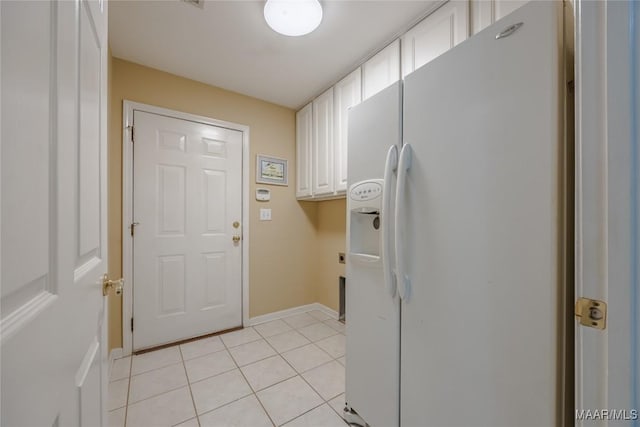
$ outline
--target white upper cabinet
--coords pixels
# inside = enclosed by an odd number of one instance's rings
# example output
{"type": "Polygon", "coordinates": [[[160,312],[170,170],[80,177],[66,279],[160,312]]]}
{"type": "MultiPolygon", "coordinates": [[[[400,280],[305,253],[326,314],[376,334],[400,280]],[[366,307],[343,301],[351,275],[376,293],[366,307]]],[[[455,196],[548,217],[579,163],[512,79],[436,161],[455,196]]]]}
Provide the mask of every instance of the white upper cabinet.
{"type": "Polygon", "coordinates": [[[333,135],[333,117],[334,103],[333,88],[331,88],[313,101],[313,132],[311,161],[312,167],[312,192],[313,196],[331,195],[334,191],[333,135]]]}
{"type": "Polygon", "coordinates": [[[400,79],[400,41],[396,40],[380,52],[363,64],[362,68],[363,88],[363,100],[368,98],[379,92],[400,79]]]}
{"type": "Polygon", "coordinates": [[[343,197],[347,189],[347,164],[348,114],[349,108],[374,95],[468,38],[470,34],[474,34],[525,4],[526,0],[450,0],[403,35],[383,49],[357,69],[302,109],[296,115],[297,178],[296,187],[296,198],[318,200],[343,197]]]}
{"type": "Polygon", "coordinates": [[[313,121],[312,114],[312,104],[310,103],[296,113],[296,198],[303,198],[312,196],[311,179],[311,153],[313,121]]]}
{"type": "Polygon", "coordinates": [[[473,18],[471,24],[471,33],[475,34],[498,20],[509,14],[527,2],[527,0],[494,0],[490,1],[482,0],[471,0],[470,5],[473,18]]]}
{"type": "Polygon", "coordinates": [[[402,72],[403,78],[407,75],[468,38],[469,30],[469,7],[467,1],[451,0],[430,15],[402,36],[402,72]]]}
{"type": "Polygon", "coordinates": [[[342,193],[346,192],[347,186],[347,159],[348,127],[348,113],[350,108],[360,103],[362,98],[361,68],[358,68],[334,86],[334,150],[335,180],[335,192],[342,193]]]}

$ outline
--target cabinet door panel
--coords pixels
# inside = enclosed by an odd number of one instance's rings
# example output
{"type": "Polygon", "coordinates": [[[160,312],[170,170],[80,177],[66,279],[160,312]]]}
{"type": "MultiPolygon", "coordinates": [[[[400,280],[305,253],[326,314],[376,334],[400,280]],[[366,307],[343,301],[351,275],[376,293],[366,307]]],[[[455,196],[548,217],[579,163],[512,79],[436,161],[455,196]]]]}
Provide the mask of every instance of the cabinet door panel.
{"type": "Polygon", "coordinates": [[[331,88],[313,101],[313,128],[312,151],[312,192],[313,196],[330,194],[334,192],[333,153],[333,88],[331,88]]]}
{"type": "Polygon", "coordinates": [[[400,40],[396,40],[365,63],[362,68],[363,80],[363,99],[367,99],[400,79],[400,40]]]}
{"type": "Polygon", "coordinates": [[[345,192],[347,188],[347,158],[348,136],[348,121],[349,109],[361,102],[361,70],[360,67],[334,86],[334,91],[335,103],[334,142],[335,188],[337,192],[345,192]]]}
{"type": "Polygon", "coordinates": [[[527,2],[526,0],[493,0],[489,1],[485,0],[471,0],[470,4],[472,19],[471,26],[472,24],[471,33],[475,34],[493,23],[509,14],[527,2]]]}
{"type": "Polygon", "coordinates": [[[413,28],[402,37],[402,72],[404,77],[466,39],[468,35],[468,3],[461,1],[450,1],[444,5],[413,28]]]}
{"type": "Polygon", "coordinates": [[[296,114],[296,197],[301,198],[309,197],[312,195],[311,180],[311,148],[312,136],[312,104],[310,103],[302,109],[296,114]]]}

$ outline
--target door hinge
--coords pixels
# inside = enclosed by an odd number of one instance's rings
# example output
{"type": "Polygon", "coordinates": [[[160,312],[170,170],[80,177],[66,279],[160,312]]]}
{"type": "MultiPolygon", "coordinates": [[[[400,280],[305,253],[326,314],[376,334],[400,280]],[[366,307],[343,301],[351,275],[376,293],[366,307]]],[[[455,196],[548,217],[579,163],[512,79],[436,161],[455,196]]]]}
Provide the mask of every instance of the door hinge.
{"type": "Polygon", "coordinates": [[[602,330],[606,329],[607,308],[607,304],[602,301],[581,297],[576,301],[575,308],[575,316],[578,317],[581,325],[602,330]]]}
{"type": "Polygon", "coordinates": [[[134,321],[133,316],[130,321],[131,332],[133,332],[134,328],[134,321]]]}
{"type": "Polygon", "coordinates": [[[132,125],[128,125],[126,128],[130,130],[131,140],[132,144],[133,143],[135,138],[134,137],[134,126],[132,125]]]}
{"type": "Polygon", "coordinates": [[[134,222],[130,224],[130,231],[132,238],[134,235],[135,231],[134,231],[136,226],[139,225],[139,222],[134,222]]]}

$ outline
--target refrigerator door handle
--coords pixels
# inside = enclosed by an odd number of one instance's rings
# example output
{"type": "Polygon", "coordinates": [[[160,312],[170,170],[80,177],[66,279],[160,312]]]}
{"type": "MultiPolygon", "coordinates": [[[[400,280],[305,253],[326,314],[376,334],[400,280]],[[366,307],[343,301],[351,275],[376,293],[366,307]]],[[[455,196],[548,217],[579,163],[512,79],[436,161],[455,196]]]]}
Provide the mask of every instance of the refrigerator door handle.
{"type": "Polygon", "coordinates": [[[408,171],[411,167],[412,149],[410,144],[405,144],[402,149],[399,158],[397,184],[395,206],[395,247],[397,283],[398,294],[403,300],[409,297],[410,284],[410,280],[406,272],[406,258],[404,252],[404,244],[406,244],[406,228],[404,211],[405,203],[405,190],[408,171]]]}
{"type": "Polygon", "coordinates": [[[397,169],[398,154],[396,145],[392,145],[388,150],[385,163],[383,187],[381,216],[382,220],[382,253],[383,271],[385,283],[390,294],[393,297],[396,291],[396,278],[393,263],[395,257],[393,253],[391,238],[391,218],[393,209],[392,204],[392,182],[394,173],[397,169]]]}

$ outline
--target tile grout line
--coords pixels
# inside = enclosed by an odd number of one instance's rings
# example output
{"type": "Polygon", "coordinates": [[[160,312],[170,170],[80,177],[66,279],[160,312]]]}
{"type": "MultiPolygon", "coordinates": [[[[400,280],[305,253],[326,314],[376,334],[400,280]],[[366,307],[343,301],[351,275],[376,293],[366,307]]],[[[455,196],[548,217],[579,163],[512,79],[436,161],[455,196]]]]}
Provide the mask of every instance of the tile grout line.
{"type": "MultiPolygon", "coordinates": [[[[330,401],[345,393],[343,391],[327,400],[307,381],[303,374],[319,367],[335,362],[344,367],[338,360],[344,356],[335,357],[319,346],[317,342],[340,335],[346,334],[324,323],[335,319],[320,320],[306,312],[305,313],[316,321],[298,328],[288,323],[283,319],[279,319],[290,329],[268,337],[259,332],[255,327],[248,327],[255,331],[259,338],[231,347],[221,339],[220,340],[224,348],[220,350],[207,353],[189,359],[189,361],[208,356],[225,350],[234,364],[235,368],[192,382],[194,384],[237,369],[251,390],[250,394],[241,397],[202,414],[198,414],[193,393],[191,388],[192,384],[187,373],[185,359],[180,345],[176,345],[180,356],[180,361],[133,375],[133,354],[130,358],[126,401],[124,407],[124,426],[127,422],[129,402],[131,395],[132,380],[133,376],[149,373],[178,363],[182,363],[194,409],[196,421],[200,425],[200,416],[217,410],[252,395],[256,398],[265,413],[273,425],[277,426],[258,397],[257,393],[268,389],[298,376],[320,397],[322,403],[285,422],[288,423],[326,404],[335,412],[340,419],[344,421],[343,417],[331,406],[330,401]],[[245,367],[265,360],[277,356],[284,360],[287,365],[291,368],[295,375],[289,377],[256,391],[251,386],[240,366],[231,353],[231,349],[256,342],[262,340],[276,353],[243,365],[245,367]],[[331,360],[299,373],[282,354],[311,344],[323,353],[329,356],[331,360]],[[269,338],[284,334],[294,332],[305,338],[308,342],[281,352],[276,349],[272,343],[267,340],[269,338]],[[335,334],[313,341],[299,330],[314,324],[322,324],[333,330],[335,334]]],[[[133,403],[138,403],[184,387],[182,386],[146,398],[133,403]]],[[[190,421],[191,418],[180,422],[190,421]]]]}
{"type": "Polygon", "coordinates": [[[131,355],[130,358],[129,369],[128,384],[127,398],[125,406],[125,414],[123,422],[123,427],[126,427],[127,421],[128,411],[129,401],[128,403],[129,397],[129,392],[131,385],[131,378],[133,359],[133,355],[131,355]]]}
{"type": "MultiPolygon", "coordinates": [[[[277,356],[279,356],[284,360],[286,364],[290,366],[293,371],[296,375],[282,380],[268,386],[258,391],[261,391],[262,391],[275,386],[296,377],[300,377],[320,398],[322,402],[318,405],[313,407],[297,416],[287,421],[279,426],[275,423],[257,395],[257,391],[254,391],[245,376],[240,367],[238,365],[238,369],[249,386],[253,392],[253,393],[263,409],[271,421],[273,425],[278,427],[288,423],[326,404],[333,410],[328,400],[325,400],[323,396],[302,376],[302,373],[298,372],[289,362],[274,346],[263,337],[264,341],[275,351],[277,356]]],[[[325,365],[334,361],[340,363],[335,359],[321,348],[316,345],[314,346],[327,355],[332,359],[329,361],[321,364],[313,368],[303,371],[306,372],[321,366],[325,365]]],[[[309,340],[310,342],[301,346],[296,348],[300,348],[304,346],[309,345],[315,344],[313,341],[309,340]]],[[[227,404],[220,407],[223,407],[228,405],[234,402],[230,402],[227,404]]],[[[266,360],[266,359],[274,356],[273,355],[266,358],[260,360],[266,360]]],[[[339,393],[339,394],[333,397],[332,399],[338,396],[343,393],[339,393]]],[[[211,412],[220,408],[216,408],[208,412],[211,412]]],[[[294,328],[293,330],[299,333],[297,329],[294,328]]],[[[259,331],[255,331],[261,336],[262,336],[259,331]]],[[[295,348],[286,351],[286,352],[294,350],[295,348]]],[[[226,344],[223,341],[223,343],[226,348],[226,344]]],[[[301,334],[303,336],[308,339],[309,338],[301,334]]],[[[233,361],[237,364],[233,358],[232,356],[233,361]]],[[[345,420],[341,417],[340,417],[343,421],[345,420]]],[[[256,361],[255,363],[260,361],[256,361]]]]}
{"type": "MultiPolygon", "coordinates": [[[[307,382],[305,377],[301,374],[303,373],[298,373],[298,374],[320,397],[324,402],[324,403],[306,412],[295,418],[294,419],[298,418],[303,415],[321,406],[326,403],[339,417],[340,419],[346,423],[346,420],[338,413],[334,409],[329,402],[329,400],[325,400],[311,384],[307,382]]],[[[346,367],[339,362],[338,362],[337,358],[333,358],[333,356],[329,354],[317,345],[315,346],[325,353],[329,355],[332,359],[332,361],[334,361],[341,365],[342,365],[344,369],[346,367]]],[[[331,361],[330,361],[310,369],[304,372],[307,372],[318,367],[331,363],[331,361]]],[[[339,396],[340,394],[344,394],[345,392],[344,391],[336,396],[335,396],[330,400],[332,400],[339,396]]],[[[337,334],[346,335],[342,332],[336,331],[339,333],[337,334]]],[[[337,335],[335,334],[325,338],[329,338],[335,336],[337,335]]],[[[285,362],[290,363],[285,359],[287,358],[282,357],[284,358],[285,362]]],[[[294,370],[296,372],[298,371],[290,365],[294,370]]],[[[311,344],[316,344],[312,340],[311,344]]],[[[329,327],[335,331],[336,330],[327,325],[329,327]]],[[[290,422],[294,420],[291,420],[287,422],[290,422]]],[[[340,358],[344,356],[343,354],[340,358]]],[[[324,320],[322,323],[324,324],[324,320]]]]}
{"type": "MultiPolygon", "coordinates": [[[[328,403],[324,401],[323,402],[316,406],[308,410],[293,418],[278,426],[279,427],[285,426],[286,424],[290,423],[295,420],[302,417],[307,414],[320,407],[328,403]]],[[[321,399],[323,398],[320,395],[321,399]]]]}
{"type": "MultiPolygon", "coordinates": [[[[310,341],[307,343],[305,343],[299,346],[294,347],[283,351],[284,352],[282,353],[287,352],[303,347],[313,343],[310,341]]],[[[283,354],[277,350],[268,340],[269,339],[265,338],[264,339],[274,350],[278,354],[283,354]]],[[[300,334],[302,336],[306,339],[309,340],[304,335],[300,334]]],[[[297,330],[293,329],[291,330],[299,333],[297,330]]],[[[278,335],[273,335],[275,336],[280,335],[282,334],[276,334],[278,335]]],[[[284,333],[292,332],[288,331],[284,333]]]]}
{"type": "MultiPolygon", "coordinates": [[[[295,376],[288,378],[263,389],[263,391],[267,389],[296,377],[300,377],[320,398],[323,402],[318,405],[289,420],[282,424],[278,425],[272,420],[274,426],[279,427],[291,422],[296,419],[321,406],[327,403],[324,399],[306,380],[289,362],[285,357],[274,348],[277,353],[292,369],[296,374],[295,376]]],[[[270,416],[265,407],[265,412],[270,416]]],[[[258,398],[259,402],[261,400],[258,398]]],[[[313,342],[310,343],[313,344],[313,342]]]]}
{"type": "MultiPolygon", "coordinates": [[[[274,427],[276,425],[271,416],[264,406],[251,385],[244,374],[244,373],[231,354],[228,347],[221,338],[221,340],[229,353],[233,362],[237,367],[238,370],[242,376],[244,380],[249,387],[252,392],[250,395],[253,395],[258,402],[274,427]]],[[[268,344],[266,345],[270,345],[262,335],[252,327],[251,328],[268,344]]],[[[277,355],[278,353],[274,348],[274,352],[275,350],[277,355]]],[[[242,398],[247,397],[246,395],[242,398]]],[[[233,402],[240,400],[238,399],[233,402]]],[[[227,404],[234,403],[230,402],[227,404]]],[[[227,405],[222,405],[225,406],[227,405]]],[[[218,409],[220,408],[215,408],[218,409]]]]}
{"type": "MultiPolygon", "coordinates": [[[[164,391],[154,395],[148,396],[143,399],[138,400],[134,402],[127,402],[127,406],[137,404],[162,395],[179,389],[185,387],[184,385],[181,385],[164,391]]],[[[139,374],[133,375],[130,378],[134,376],[139,376],[163,369],[164,369],[173,365],[177,365],[182,362],[174,362],[172,364],[158,368],[153,369],[139,374]]],[[[187,377],[187,383],[188,381],[188,375],[187,377]]]]}
{"type": "MultiPolygon", "coordinates": [[[[178,345],[178,350],[180,354],[181,359],[183,368],[187,382],[187,387],[188,385],[189,392],[194,410],[195,416],[198,426],[201,426],[198,413],[196,406],[195,401],[191,387],[191,385],[187,371],[185,362],[180,345],[178,345]]],[[[185,422],[189,420],[184,420],[181,422],[185,422]]]]}
{"type": "MultiPolygon", "coordinates": [[[[286,421],[283,425],[292,421],[326,404],[335,412],[332,406],[330,405],[328,400],[325,400],[323,396],[303,377],[302,373],[298,372],[285,357],[272,346],[272,347],[277,353],[293,370],[296,374],[298,376],[319,396],[322,401],[322,403],[297,416],[290,420],[286,421]]],[[[305,371],[303,372],[307,372],[318,367],[325,365],[334,361],[339,364],[343,365],[335,359],[325,351],[321,348],[319,346],[315,345],[316,348],[328,355],[331,359],[331,361],[327,362],[305,371]]],[[[274,386],[295,377],[288,378],[277,383],[271,385],[263,390],[274,386]]],[[[339,414],[337,414],[340,418],[342,420],[346,422],[339,414]]],[[[339,395],[345,393],[343,392],[332,398],[333,399],[339,395]]],[[[312,340],[309,344],[315,344],[312,340]]],[[[272,344],[267,341],[270,346],[272,344]]],[[[292,351],[292,349],[286,351],[292,351]]],[[[297,329],[293,328],[295,329],[297,333],[297,329]]],[[[266,413],[266,407],[265,410],[266,413]]]]}

